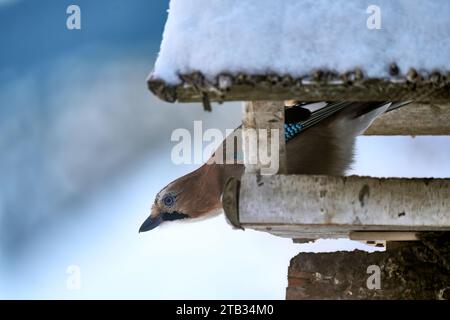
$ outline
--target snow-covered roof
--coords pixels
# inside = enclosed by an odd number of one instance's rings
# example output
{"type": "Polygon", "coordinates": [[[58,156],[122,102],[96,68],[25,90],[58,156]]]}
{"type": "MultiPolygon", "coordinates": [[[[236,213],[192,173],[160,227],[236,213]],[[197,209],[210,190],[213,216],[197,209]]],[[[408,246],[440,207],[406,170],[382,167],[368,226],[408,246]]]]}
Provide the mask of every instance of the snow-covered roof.
{"type": "Polygon", "coordinates": [[[281,99],[299,97],[312,100],[317,99],[342,98],[350,94],[356,99],[393,98],[432,98],[436,100],[450,100],[449,86],[450,54],[450,0],[377,0],[374,6],[373,1],[355,0],[338,1],[326,0],[171,0],[160,52],[154,70],[149,79],[149,87],[155,94],[168,101],[189,101],[200,100],[206,96],[213,100],[281,99]],[[356,82],[360,82],[359,88],[348,89],[356,82]]]}

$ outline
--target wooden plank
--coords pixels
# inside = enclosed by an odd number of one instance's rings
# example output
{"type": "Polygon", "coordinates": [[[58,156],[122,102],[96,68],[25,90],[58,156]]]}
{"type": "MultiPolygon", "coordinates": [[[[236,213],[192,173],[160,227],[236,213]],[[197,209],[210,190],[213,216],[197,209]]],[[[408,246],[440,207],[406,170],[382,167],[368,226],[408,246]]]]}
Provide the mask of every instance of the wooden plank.
{"type": "Polygon", "coordinates": [[[428,104],[415,103],[387,113],[378,118],[366,131],[363,135],[446,135],[450,135],[450,104],[428,104]]]}
{"type": "Polygon", "coordinates": [[[335,235],[339,237],[353,231],[409,231],[450,230],[450,179],[405,179],[399,178],[341,177],[297,175],[286,175],[264,176],[257,179],[253,174],[244,174],[241,183],[239,199],[239,221],[244,228],[252,228],[276,234],[282,234],[294,238],[310,238],[315,235],[335,235]]]}
{"type": "Polygon", "coordinates": [[[360,231],[356,232],[352,231],[354,232],[350,232],[349,237],[352,240],[379,241],[377,240],[394,241],[415,241],[419,240],[416,232],[398,232],[400,231],[394,232],[395,231],[387,232],[381,232],[371,231],[373,232],[368,231],[364,232],[360,231]]]}
{"type": "Polygon", "coordinates": [[[244,160],[246,172],[267,175],[286,172],[286,156],[284,132],[284,101],[251,101],[244,104],[243,136],[244,160]],[[270,159],[270,161],[264,161],[264,158],[270,159]]]}
{"type": "Polygon", "coordinates": [[[417,239],[413,236],[418,232],[434,231],[445,230],[449,230],[450,228],[442,227],[432,227],[402,226],[398,227],[379,225],[368,225],[364,226],[356,225],[318,225],[302,225],[296,224],[288,225],[266,224],[249,224],[243,223],[240,227],[269,233],[276,236],[294,239],[306,239],[313,240],[326,238],[327,239],[349,238],[352,240],[365,240],[370,241],[375,240],[398,241],[412,241],[417,239]],[[391,231],[394,228],[398,231],[391,231]],[[409,231],[414,228],[413,232],[409,231]],[[390,229],[390,231],[385,231],[390,229]]]}
{"type": "Polygon", "coordinates": [[[365,78],[360,70],[355,70],[340,74],[336,74],[325,71],[317,70],[303,77],[294,79],[288,75],[253,75],[239,74],[235,76],[224,74],[219,75],[213,79],[207,79],[200,73],[180,75],[181,84],[170,85],[152,75],[148,78],[148,87],[156,95],[167,102],[202,102],[206,95],[210,101],[233,101],[266,100],[277,101],[282,100],[321,101],[325,100],[330,101],[398,101],[413,100],[419,102],[427,102],[442,103],[450,101],[450,77],[447,70],[441,73],[429,71],[425,71],[421,73],[411,69],[405,77],[393,76],[387,79],[381,79],[365,78]]]}
{"type": "Polygon", "coordinates": [[[286,228],[280,227],[276,225],[270,225],[268,224],[263,226],[257,225],[242,224],[239,226],[243,229],[250,229],[262,232],[269,233],[275,236],[292,239],[303,240],[308,240],[310,241],[320,239],[348,239],[352,228],[348,228],[348,231],[344,228],[325,228],[322,226],[311,226],[317,230],[305,230],[304,226],[300,225],[291,225],[292,228],[290,230],[286,230],[286,228]]]}

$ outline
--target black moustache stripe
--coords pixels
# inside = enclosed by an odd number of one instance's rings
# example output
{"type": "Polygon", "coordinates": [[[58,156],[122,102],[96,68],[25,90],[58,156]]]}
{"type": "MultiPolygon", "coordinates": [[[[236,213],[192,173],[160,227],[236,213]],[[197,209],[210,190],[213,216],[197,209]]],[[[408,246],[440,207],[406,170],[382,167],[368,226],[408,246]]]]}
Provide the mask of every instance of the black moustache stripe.
{"type": "Polygon", "coordinates": [[[188,218],[190,217],[186,214],[177,212],[166,212],[162,213],[162,219],[165,221],[171,221],[188,218]]]}

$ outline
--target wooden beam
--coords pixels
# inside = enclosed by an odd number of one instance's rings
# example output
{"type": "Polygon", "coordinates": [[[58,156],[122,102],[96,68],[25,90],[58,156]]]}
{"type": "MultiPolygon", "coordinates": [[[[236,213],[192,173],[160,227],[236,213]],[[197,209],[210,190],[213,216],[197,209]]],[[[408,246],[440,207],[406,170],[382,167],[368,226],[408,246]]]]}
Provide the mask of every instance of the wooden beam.
{"type": "Polygon", "coordinates": [[[212,79],[207,79],[200,73],[196,73],[180,75],[180,83],[176,85],[170,85],[150,74],[148,81],[148,87],[156,95],[167,102],[202,102],[206,94],[210,101],[248,101],[263,100],[278,101],[282,100],[321,101],[400,101],[413,100],[419,102],[445,103],[450,101],[450,77],[447,70],[441,73],[428,71],[420,73],[413,69],[405,76],[392,76],[387,79],[366,78],[359,69],[340,74],[317,70],[308,75],[295,79],[288,75],[255,75],[239,74],[234,76],[227,74],[221,74],[212,79]]]}
{"type": "Polygon", "coordinates": [[[417,241],[418,239],[416,232],[410,232],[402,231],[404,232],[392,231],[374,231],[370,232],[366,231],[357,231],[355,232],[350,232],[349,239],[358,241],[362,240],[367,241],[376,241],[380,240],[389,241],[417,241]]]}
{"type": "Polygon", "coordinates": [[[432,104],[414,103],[384,114],[373,123],[364,134],[365,135],[445,135],[450,135],[450,104],[432,104]]]}
{"type": "Polygon", "coordinates": [[[296,175],[286,175],[264,176],[257,180],[253,174],[244,174],[241,181],[238,212],[241,226],[272,233],[280,236],[299,239],[334,238],[347,237],[351,231],[417,231],[450,230],[450,179],[413,179],[391,178],[383,179],[357,176],[343,177],[296,175]]]}
{"type": "Polygon", "coordinates": [[[286,154],[284,132],[284,101],[251,101],[244,103],[243,138],[244,160],[246,172],[250,173],[266,175],[286,172],[286,154]],[[263,157],[272,160],[269,162],[263,161],[263,157]]]}

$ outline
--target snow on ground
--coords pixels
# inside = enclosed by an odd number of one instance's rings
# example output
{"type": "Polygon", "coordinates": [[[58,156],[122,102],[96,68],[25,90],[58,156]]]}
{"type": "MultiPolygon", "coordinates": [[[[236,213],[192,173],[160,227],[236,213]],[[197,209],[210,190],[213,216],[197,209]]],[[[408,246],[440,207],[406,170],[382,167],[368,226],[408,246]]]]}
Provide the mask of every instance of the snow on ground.
{"type": "Polygon", "coordinates": [[[300,76],[318,68],[322,68],[342,72],[359,67],[370,77],[388,77],[388,65],[395,61],[404,75],[410,67],[429,70],[437,69],[450,70],[450,2],[446,0],[425,1],[417,0],[379,0],[375,2],[368,0],[350,0],[344,1],[322,0],[246,0],[171,0],[168,19],[165,28],[159,57],[155,65],[155,76],[171,83],[178,83],[177,73],[200,71],[208,77],[212,77],[222,72],[259,74],[272,73],[300,76]],[[380,10],[380,29],[370,29],[367,24],[374,28],[374,3],[380,10]]]}

